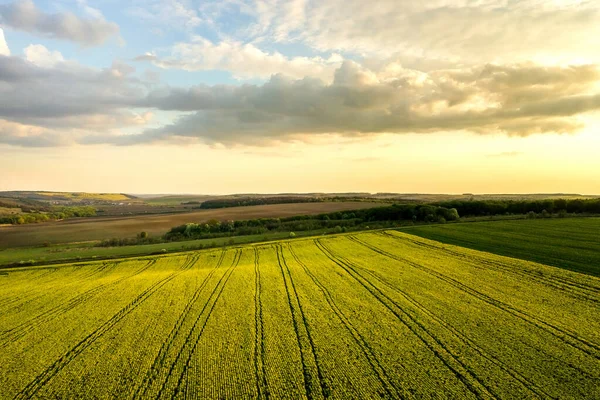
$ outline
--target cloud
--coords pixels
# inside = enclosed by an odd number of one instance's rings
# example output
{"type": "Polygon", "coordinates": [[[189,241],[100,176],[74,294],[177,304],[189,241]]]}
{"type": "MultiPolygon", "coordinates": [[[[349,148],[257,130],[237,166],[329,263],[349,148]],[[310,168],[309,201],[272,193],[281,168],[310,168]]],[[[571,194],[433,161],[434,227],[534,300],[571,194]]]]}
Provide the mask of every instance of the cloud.
{"type": "MultiPolygon", "coordinates": [[[[596,65],[546,66],[532,63],[490,64],[425,72],[404,68],[398,62],[371,69],[351,61],[344,61],[334,72],[331,81],[308,76],[298,79],[280,74],[274,75],[263,84],[219,85],[199,85],[188,88],[169,87],[137,78],[131,65],[116,60],[109,68],[101,69],[85,67],[41,46],[32,46],[26,52],[26,58],[0,56],[0,119],[13,123],[55,131],[70,139],[51,141],[47,139],[43,143],[108,143],[126,145],[163,141],[181,144],[197,142],[228,145],[265,145],[288,140],[312,141],[333,135],[355,138],[384,133],[417,133],[465,131],[481,134],[497,133],[513,136],[575,132],[584,127],[585,115],[600,110],[600,70],[596,65]],[[153,113],[180,114],[177,118],[162,126],[152,120],[153,113]]],[[[24,142],[30,131],[26,130],[15,138],[6,134],[16,144],[24,142]]]]}
{"type": "Polygon", "coordinates": [[[48,14],[37,8],[32,0],[20,0],[10,4],[0,5],[0,23],[13,29],[39,34],[50,38],[74,41],[86,46],[100,45],[112,36],[118,35],[120,29],[116,23],[106,21],[95,9],[87,8],[87,14],[92,18],[82,18],[68,12],[52,14],[48,14]]]}
{"type": "Polygon", "coordinates": [[[52,51],[48,50],[45,46],[41,45],[36,45],[32,44],[24,49],[25,58],[31,63],[41,67],[51,67],[57,64],[65,61],[61,53],[57,51],[52,51]]]}
{"type": "Polygon", "coordinates": [[[0,118],[24,125],[33,125],[50,129],[68,129],[104,131],[138,124],[139,116],[145,113],[132,111],[132,107],[145,97],[147,92],[145,84],[132,76],[133,67],[121,62],[115,62],[108,68],[103,69],[89,68],[72,61],[64,60],[59,52],[51,51],[40,45],[32,45],[25,49],[25,58],[0,56],[0,118]]]}
{"type": "Polygon", "coordinates": [[[223,70],[231,72],[238,79],[261,78],[267,78],[274,74],[281,73],[296,78],[302,78],[306,76],[318,77],[325,80],[331,80],[335,69],[340,66],[343,59],[338,54],[332,54],[330,58],[314,57],[295,57],[289,58],[277,52],[269,53],[262,50],[252,44],[226,40],[214,43],[202,37],[197,36],[190,42],[182,42],[174,45],[170,55],[165,57],[159,57],[153,53],[147,53],[136,57],[135,61],[149,61],[159,67],[167,69],[180,69],[190,71],[223,70]]]}
{"type": "Polygon", "coordinates": [[[560,133],[577,131],[584,126],[576,117],[580,114],[600,110],[600,94],[590,91],[600,80],[600,72],[596,66],[549,67],[530,64],[519,64],[507,66],[486,65],[460,70],[442,70],[429,73],[394,68],[372,71],[352,62],[346,62],[336,71],[332,84],[313,78],[297,79],[276,75],[263,85],[221,86],[197,86],[190,89],[169,89],[150,93],[143,106],[165,110],[193,111],[171,124],[136,135],[115,139],[123,144],[180,138],[195,138],[206,142],[232,145],[240,143],[253,144],[285,139],[296,139],[316,134],[335,134],[357,136],[381,133],[425,133],[463,130],[478,133],[500,133],[516,136],[524,136],[536,133],[560,133]]]}
{"type": "Polygon", "coordinates": [[[3,56],[10,56],[10,50],[7,43],[5,39],[3,30],[0,27],[0,55],[3,56]]]}
{"type": "MultiPolygon", "coordinates": [[[[546,62],[550,60],[571,62],[575,59],[589,57],[588,62],[599,62],[600,56],[591,49],[600,48],[600,4],[596,1],[550,1],[528,0],[515,1],[497,0],[470,1],[464,0],[441,0],[416,2],[412,0],[378,0],[376,6],[364,0],[268,0],[256,0],[249,5],[243,2],[235,2],[239,11],[254,20],[250,28],[236,33],[248,40],[248,35],[252,35],[252,40],[285,43],[301,42],[320,51],[348,52],[362,56],[375,55],[382,59],[398,55],[405,57],[447,60],[472,64],[491,61],[503,63],[530,60],[546,62]]],[[[222,14],[213,18],[225,26],[232,10],[222,7],[222,14]]]]}
{"type": "Polygon", "coordinates": [[[0,144],[6,144],[23,147],[54,147],[68,144],[69,137],[48,129],[36,126],[26,125],[0,119],[0,144]]]}

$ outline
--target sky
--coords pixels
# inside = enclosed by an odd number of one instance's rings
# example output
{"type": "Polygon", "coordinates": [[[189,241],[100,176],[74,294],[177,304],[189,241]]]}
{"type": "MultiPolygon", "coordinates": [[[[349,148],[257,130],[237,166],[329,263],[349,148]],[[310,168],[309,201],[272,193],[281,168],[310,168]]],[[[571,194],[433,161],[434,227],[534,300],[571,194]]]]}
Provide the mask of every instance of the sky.
{"type": "Polygon", "coordinates": [[[600,13],[600,2],[593,0],[376,0],[119,0],[0,0],[0,190],[41,190],[140,193],[196,193],[200,194],[307,192],[498,193],[567,193],[600,194],[600,13]]]}

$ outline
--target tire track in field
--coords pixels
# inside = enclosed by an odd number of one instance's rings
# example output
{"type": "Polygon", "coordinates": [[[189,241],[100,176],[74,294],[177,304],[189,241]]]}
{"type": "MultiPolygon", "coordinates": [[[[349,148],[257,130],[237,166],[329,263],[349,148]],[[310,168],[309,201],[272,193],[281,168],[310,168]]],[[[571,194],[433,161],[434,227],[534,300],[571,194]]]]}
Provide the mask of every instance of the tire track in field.
{"type": "MultiPolygon", "coordinates": [[[[376,281],[401,295],[404,299],[419,311],[431,318],[455,336],[464,344],[478,353],[482,358],[495,365],[523,385],[524,388],[543,398],[551,398],[552,396],[544,391],[544,389],[532,382],[526,377],[506,364],[500,361],[478,345],[474,341],[431,311],[420,302],[398,287],[390,283],[378,274],[365,268],[361,267],[338,255],[331,253],[335,257],[341,259],[346,263],[361,271],[371,277],[376,281]]],[[[401,306],[393,301],[399,308],[401,306]]]]}
{"type": "Polygon", "coordinates": [[[24,400],[37,397],[38,392],[44,388],[60,371],[66,367],[77,357],[87,349],[97,340],[113,328],[119,322],[136,309],[157,291],[182,273],[191,268],[198,258],[198,256],[188,256],[188,258],[180,268],[146,288],[146,289],[99,327],[89,334],[47,368],[22,389],[15,397],[16,400],[24,400]]]}
{"type": "Polygon", "coordinates": [[[600,346],[585,339],[579,337],[574,333],[544,321],[523,311],[517,309],[499,300],[493,298],[454,279],[434,270],[388,252],[361,240],[355,237],[350,237],[353,241],[366,247],[375,252],[423,271],[478,299],[514,316],[540,329],[561,340],[565,343],[597,359],[600,359],[600,346]]]}
{"type": "MultiPolygon", "coordinates": [[[[176,398],[180,391],[182,383],[186,377],[193,355],[198,345],[205,328],[214,308],[235,268],[239,263],[243,251],[240,249],[236,251],[232,264],[222,276],[213,289],[207,301],[198,315],[192,327],[186,336],[184,341],[169,369],[163,382],[155,398],[163,398],[163,394],[167,389],[171,377],[175,378],[175,369],[183,364],[182,368],[170,398],[176,398]],[[201,319],[205,315],[204,321],[200,325],[201,319]]],[[[140,398],[147,398],[143,394],[140,398]]]]}
{"type": "Polygon", "coordinates": [[[0,334],[0,348],[6,347],[9,344],[23,337],[30,332],[34,330],[37,326],[50,321],[69,311],[88,300],[99,293],[108,288],[116,285],[143,272],[156,263],[156,260],[151,260],[132,274],[118,279],[114,281],[99,285],[88,290],[70,299],[65,303],[56,306],[42,313],[23,323],[0,334]]]}
{"type": "Polygon", "coordinates": [[[303,310],[292,278],[286,261],[284,256],[282,247],[278,243],[275,247],[279,266],[281,270],[287,295],[288,301],[292,316],[293,323],[300,351],[303,368],[305,386],[307,397],[311,400],[315,395],[313,385],[314,379],[306,362],[308,357],[316,365],[318,382],[321,396],[328,398],[330,394],[330,390],[327,385],[323,376],[318,359],[315,347],[305,315],[303,310]],[[308,340],[310,349],[303,345],[300,334],[300,321],[302,324],[308,340]],[[289,288],[291,286],[293,292],[293,296],[296,301],[298,310],[295,310],[289,288]],[[283,266],[287,270],[290,284],[288,285],[285,275],[283,266]]]}
{"type": "Polygon", "coordinates": [[[292,246],[288,243],[288,248],[290,253],[294,259],[303,269],[323,294],[331,310],[338,318],[347,331],[348,331],[363,354],[368,361],[372,370],[390,398],[395,398],[404,399],[406,395],[402,394],[402,389],[393,384],[389,376],[369,344],[355,326],[351,322],[335,302],[331,294],[327,288],[308,268],[299,258],[294,251],[292,246]]]}
{"type": "Polygon", "coordinates": [[[319,239],[315,239],[314,243],[330,260],[343,269],[371,294],[394,315],[448,368],[465,387],[479,399],[498,397],[485,383],[472,372],[470,368],[457,358],[440,340],[427,330],[425,326],[400,307],[388,296],[361,275],[350,265],[340,258],[336,258],[326,246],[319,239]]]}
{"type": "MultiPolygon", "coordinates": [[[[68,311],[103,289],[119,283],[126,279],[130,278],[144,271],[154,264],[157,261],[151,261],[139,270],[130,275],[120,278],[115,281],[99,285],[70,299],[65,303],[61,304],[43,312],[17,326],[5,331],[0,334],[0,349],[8,344],[4,342],[5,336],[9,336],[5,340],[9,342],[19,339],[32,330],[38,325],[68,311]]],[[[42,293],[9,309],[8,310],[28,304],[46,296],[48,293],[42,293]]],[[[113,266],[116,266],[120,263],[114,263],[113,266]]],[[[36,292],[36,289],[31,290],[36,292]]],[[[73,284],[79,284],[77,282],[73,284]]]]}
{"type": "MultiPolygon", "coordinates": [[[[52,286],[48,287],[45,287],[43,292],[39,294],[40,288],[33,288],[23,293],[14,296],[0,303],[0,309],[5,308],[1,313],[7,313],[19,307],[36,301],[48,295],[48,290],[52,288],[52,286]],[[26,298],[32,295],[30,298],[26,298]]],[[[114,267],[120,263],[105,263],[94,269],[89,274],[82,277],[78,277],[76,282],[74,282],[61,286],[61,289],[79,284],[79,281],[91,278],[93,276],[106,270],[108,266],[114,267]]]]}
{"type": "Polygon", "coordinates": [[[464,254],[445,247],[432,245],[414,240],[409,238],[401,237],[385,232],[376,232],[377,235],[411,243],[417,246],[422,247],[452,255],[452,256],[474,262],[473,267],[484,270],[488,269],[476,264],[479,263],[489,266],[493,269],[511,273],[554,288],[561,290],[574,297],[585,300],[600,303],[600,299],[597,294],[600,293],[600,287],[586,284],[581,282],[577,282],[558,276],[546,276],[542,274],[527,270],[520,270],[503,264],[493,260],[489,260],[474,254],[464,254]]]}
{"type": "Polygon", "coordinates": [[[41,274],[34,277],[29,280],[30,282],[40,280],[54,273],[59,269],[55,267],[50,267],[45,273],[41,273],[41,274]]]}
{"type": "Polygon", "coordinates": [[[258,397],[269,399],[270,395],[268,388],[266,377],[265,360],[264,335],[264,330],[262,306],[261,295],[260,269],[259,264],[260,264],[258,248],[254,246],[255,264],[255,302],[254,306],[255,310],[255,338],[254,359],[255,375],[258,397]]]}
{"type": "Polygon", "coordinates": [[[142,382],[137,387],[132,396],[132,398],[138,398],[146,394],[146,392],[153,382],[158,376],[166,361],[167,354],[170,351],[174,344],[175,339],[181,332],[181,330],[185,321],[188,317],[193,306],[194,306],[210,279],[221,265],[227,250],[223,250],[214,268],[209,272],[200,285],[195,291],[192,297],[182,312],[165,341],[162,344],[150,368],[147,372],[142,382]],[[144,394],[140,394],[140,391],[145,388],[144,394]]]}

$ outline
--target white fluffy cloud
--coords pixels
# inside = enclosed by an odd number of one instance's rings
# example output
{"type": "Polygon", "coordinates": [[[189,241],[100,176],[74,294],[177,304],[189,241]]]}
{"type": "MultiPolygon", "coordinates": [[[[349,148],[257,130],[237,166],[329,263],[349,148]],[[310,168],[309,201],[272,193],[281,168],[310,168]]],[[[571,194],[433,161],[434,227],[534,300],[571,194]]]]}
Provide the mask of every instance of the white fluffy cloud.
{"type": "Polygon", "coordinates": [[[0,55],[5,56],[10,56],[10,50],[7,43],[5,39],[3,30],[0,27],[0,55]]]}
{"type": "Polygon", "coordinates": [[[325,80],[332,80],[335,69],[341,65],[342,57],[333,53],[329,58],[315,57],[287,57],[278,52],[268,53],[253,45],[229,40],[224,40],[218,43],[214,43],[202,37],[194,37],[191,42],[178,43],[174,45],[169,56],[163,57],[150,53],[136,57],[136,61],[150,61],[162,68],[175,68],[190,71],[213,70],[223,70],[231,72],[236,78],[267,78],[274,74],[281,73],[296,78],[302,78],[306,76],[318,77],[325,80]]]}
{"type": "MultiPolygon", "coordinates": [[[[110,37],[118,34],[119,28],[117,24],[105,20],[100,14],[96,13],[90,18],[82,18],[68,12],[52,14],[48,14],[37,8],[32,0],[19,0],[11,4],[0,5],[0,23],[13,29],[39,34],[47,37],[73,41],[87,46],[100,45],[110,37]]],[[[88,16],[91,10],[92,14],[94,9],[89,9],[88,16]]]]}
{"type": "Polygon", "coordinates": [[[51,67],[57,64],[65,61],[61,53],[57,51],[52,51],[48,50],[45,46],[38,44],[36,45],[32,44],[24,49],[25,58],[31,63],[41,67],[51,67]]]}

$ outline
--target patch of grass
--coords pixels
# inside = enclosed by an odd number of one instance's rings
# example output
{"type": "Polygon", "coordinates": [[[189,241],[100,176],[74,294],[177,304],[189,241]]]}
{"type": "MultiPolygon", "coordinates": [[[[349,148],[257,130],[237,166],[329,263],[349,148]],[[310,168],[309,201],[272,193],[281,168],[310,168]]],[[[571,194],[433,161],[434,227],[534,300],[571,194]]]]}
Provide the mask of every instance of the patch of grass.
{"type": "Polygon", "coordinates": [[[441,242],[511,257],[524,259],[596,276],[600,276],[600,218],[553,218],[544,219],[509,221],[493,221],[485,222],[422,226],[403,228],[405,232],[441,242]]]}

